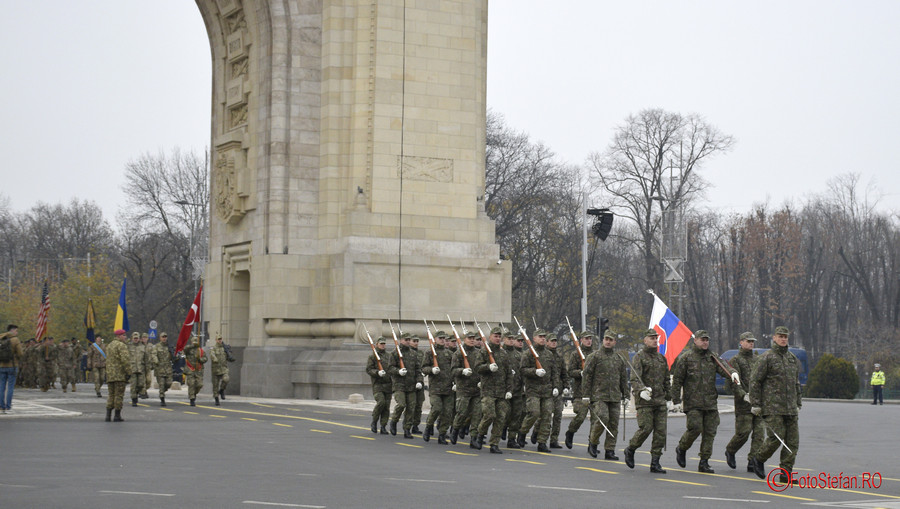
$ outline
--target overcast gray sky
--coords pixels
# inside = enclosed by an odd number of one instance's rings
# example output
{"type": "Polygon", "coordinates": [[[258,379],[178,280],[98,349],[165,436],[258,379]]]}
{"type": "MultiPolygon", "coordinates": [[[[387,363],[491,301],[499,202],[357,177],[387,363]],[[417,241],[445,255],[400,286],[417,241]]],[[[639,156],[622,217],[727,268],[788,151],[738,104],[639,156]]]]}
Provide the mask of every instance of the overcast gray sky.
{"type": "MultiPolygon", "coordinates": [[[[788,199],[797,204],[812,194],[825,192],[828,179],[851,172],[860,174],[863,185],[877,186],[883,210],[900,211],[900,165],[895,150],[900,134],[900,1],[773,0],[747,1],[699,0],[695,1],[491,0],[489,6],[488,107],[505,116],[508,125],[551,147],[563,161],[582,165],[589,153],[605,149],[615,128],[629,115],[653,106],[680,113],[697,113],[737,140],[734,150],[709,161],[703,174],[711,184],[709,205],[721,211],[744,211],[766,199],[776,206],[788,199]]],[[[194,2],[186,0],[123,1],[119,0],[1,0],[0,41],[4,50],[0,89],[7,102],[2,116],[3,184],[0,192],[10,198],[13,210],[24,211],[40,200],[55,203],[77,197],[98,201],[110,222],[124,202],[121,173],[128,160],[177,146],[201,152],[210,142],[210,55],[205,29],[194,2]]]]}

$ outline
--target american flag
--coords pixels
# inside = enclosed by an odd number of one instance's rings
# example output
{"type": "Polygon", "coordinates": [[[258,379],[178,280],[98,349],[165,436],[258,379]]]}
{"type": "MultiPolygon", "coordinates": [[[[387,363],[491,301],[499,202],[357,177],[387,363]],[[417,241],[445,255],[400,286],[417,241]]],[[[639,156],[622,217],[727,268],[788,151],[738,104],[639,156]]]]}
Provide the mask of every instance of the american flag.
{"type": "Polygon", "coordinates": [[[37,341],[41,341],[43,337],[46,333],[49,320],[50,300],[47,280],[45,280],[43,286],[40,313],[39,311],[37,326],[35,336],[37,341]]]}

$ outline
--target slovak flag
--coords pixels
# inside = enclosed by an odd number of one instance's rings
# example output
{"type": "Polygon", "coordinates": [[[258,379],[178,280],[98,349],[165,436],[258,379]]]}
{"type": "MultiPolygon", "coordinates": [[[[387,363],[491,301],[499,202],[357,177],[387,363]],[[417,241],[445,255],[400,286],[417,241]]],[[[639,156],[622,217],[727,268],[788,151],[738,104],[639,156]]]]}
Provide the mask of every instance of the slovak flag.
{"type": "Polygon", "coordinates": [[[654,304],[650,320],[650,328],[655,329],[659,335],[659,353],[665,357],[670,368],[678,355],[679,355],[693,334],[687,327],[666,305],[654,292],[654,304]]]}
{"type": "Polygon", "coordinates": [[[179,334],[175,351],[176,353],[182,351],[186,345],[191,335],[193,325],[199,321],[200,313],[202,287],[201,285],[194,300],[179,334]]]}

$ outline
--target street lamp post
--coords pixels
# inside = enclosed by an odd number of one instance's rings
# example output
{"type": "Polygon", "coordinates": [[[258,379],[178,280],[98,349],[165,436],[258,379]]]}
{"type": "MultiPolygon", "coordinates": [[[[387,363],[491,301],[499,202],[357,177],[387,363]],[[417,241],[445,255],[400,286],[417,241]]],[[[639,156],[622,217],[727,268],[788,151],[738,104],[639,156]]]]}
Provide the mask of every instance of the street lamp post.
{"type": "MultiPolygon", "coordinates": [[[[189,259],[192,267],[193,295],[196,295],[198,288],[198,281],[202,279],[206,264],[208,260],[206,254],[199,256],[194,256],[196,237],[195,221],[191,220],[190,232],[189,259]]],[[[186,201],[187,200],[178,200],[173,203],[184,206],[198,207],[202,211],[206,204],[186,201]]],[[[205,339],[205,332],[203,328],[203,322],[198,319],[195,324],[200,330],[201,340],[205,339]]],[[[205,212],[200,214],[202,225],[202,231],[207,231],[206,216],[205,212]]],[[[203,316],[202,309],[203,299],[201,295],[201,303],[200,316],[202,320],[203,316]]]]}

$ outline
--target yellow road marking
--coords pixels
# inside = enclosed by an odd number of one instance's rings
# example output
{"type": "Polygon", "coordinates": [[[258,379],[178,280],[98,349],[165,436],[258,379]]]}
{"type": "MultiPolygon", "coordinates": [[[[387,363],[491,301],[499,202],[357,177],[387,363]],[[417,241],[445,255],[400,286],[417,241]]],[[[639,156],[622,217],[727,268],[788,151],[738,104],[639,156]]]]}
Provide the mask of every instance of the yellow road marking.
{"type": "Polygon", "coordinates": [[[352,429],[368,431],[371,428],[318,419],[309,417],[282,414],[268,413],[226,408],[203,406],[198,406],[201,408],[206,408],[212,410],[236,413],[241,414],[245,414],[286,419],[302,420],[319,423],[343,427],[352,429]]]}
{"type": "Polygon", "coordinates": [[[507,459],[504,461],[517,462],[538,465],[546,465],[546,463],[530,461],[526,460],[507,459]]]}
{"type": "Polygon", "coordinates": [[[399,442],[398,441],[397,445],[406,446],[406,447],[423,448],[423,446],[405,443],[399,442]]]}
{"type": "Polygon", "coordinates": [[[707,484],[690,482],[686,481],[681,481],[677,480],[667,479],[656,478],[656,480],[661,481],[677,483],[693,485],[698,486],[710,486],[707,484]]]}
{"type": "Polygon", "coordinates": [[[354,435],[349,435],[353,438],[355,438],[367,440],[375,440],[375,438],[362,436],[354,435]]]}
{"type": "Polygon", "coordinates": [[[199,413],[198,412],[190,411],[184,411],[184,413],[189,414],[195,415],[199,415],[199,413]]]}
{"type": "Polygon", "coordinates": [[[293,427],[292,425],[279,423],[272,423],[273,425],[285,427],[293,427]]]}
{"type": "Polygon", "coordinates": [[[460,452],[456,451],[449,451],[448,449],[447,453],[459,455],[470,456],[477,456],[477,454],[467,453],[460,452]]]}
{"type": "Polygon", "coordinates": [[[242,417],[243,420],[245,420],[257,422],[258,420],[259,419],[252,418],[242,417]]]}
{"type": "Polygon", "coordinates": [[[218,418],[226,418],[226,416],[222,415],[209,415],[209,417],[218,418]]]}
{"type": "Polygon", "coordinates": [[[332,432],[330,431],[314,429],[310,429],[310,431],[315,432],[323,433],[327,434],[331,434],[332,432]]]}
{"type": "Polygon", "coordinates": [[[808,501],[813,502],[817,500],[813,499],[800,497],[797,497],[770,492],[758,491],[752,491],[752,493],[766,495],[774,496],[791,499],[797,500],[808,501]]]}
{"type": "Polygon", "coordinates": [[[253,402],[252,405],[269,408],[275,408],[275,406],[271,405],[267,405],[253,402]]]}
{"type": "Polygon", "coordinates": [[[331,412],[323,411],[313,411],[313,413],[322,414],[331,414],[331,412]]]}
{"type": "Polygon", "coordinates": [[[586,467],[574,467],[577,469],[587,470],[589,471],[608,474],[618,474],[619,472],[608,471],[586,467]]]}
{"type": "Polygon", "coordinates": [[[174,410],[167,408],[160,408],[161,410],[170,411],[174,411],[174,410]]]}

